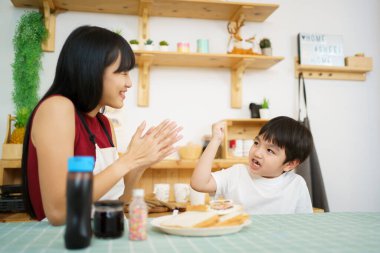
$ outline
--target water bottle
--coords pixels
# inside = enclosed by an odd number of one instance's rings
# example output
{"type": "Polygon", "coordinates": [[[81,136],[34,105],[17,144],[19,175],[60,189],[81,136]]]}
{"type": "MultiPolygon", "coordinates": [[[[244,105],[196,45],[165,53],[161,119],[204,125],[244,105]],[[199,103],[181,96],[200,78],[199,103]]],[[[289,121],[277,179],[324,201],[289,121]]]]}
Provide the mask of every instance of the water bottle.
{"type": "Polygon", "coordinates": [[[144,189],[133,189],[133,198],[131,203],[129,206],[129,239],[137,241],[147,239],[147,205],[144,200],[144,189]]]}
{"type": "Polygon", "coordinates": [[[78,156],[69,158],[68,163],[67,192],[66,196],[67,200],[66,227],[64,237],[66,249],[80,249],[89,246],[92,234],[91,223],[92,194],[93,182],[93,178],[94,158],[89,156],[78,156]]]}

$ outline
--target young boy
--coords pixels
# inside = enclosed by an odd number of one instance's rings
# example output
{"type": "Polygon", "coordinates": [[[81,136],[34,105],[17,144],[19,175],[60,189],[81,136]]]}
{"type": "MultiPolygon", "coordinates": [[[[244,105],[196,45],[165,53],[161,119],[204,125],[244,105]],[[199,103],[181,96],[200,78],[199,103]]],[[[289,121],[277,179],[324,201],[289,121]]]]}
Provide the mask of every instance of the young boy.
{"type": "Polygon", "coordinates": [[[304,179],[293,171],[296,167],[306,159],[311,152],[313,140],[310,131],[298,122],[288,117],[282,116],[272,119],[262,127],[249,152],[248,165],[238,164],[226,169],[211,174],[212,163],[218,148],[224,137],[225,122],[221,121],[214,124],[212,128],[212,138],[194,170],[191,180],[191,186],[195,191],[205,192],[233,200],[237,204],[241,204],[246,212],[250,214],[275,214],[298,213],[313,213],[310,196],[304,179]]]}

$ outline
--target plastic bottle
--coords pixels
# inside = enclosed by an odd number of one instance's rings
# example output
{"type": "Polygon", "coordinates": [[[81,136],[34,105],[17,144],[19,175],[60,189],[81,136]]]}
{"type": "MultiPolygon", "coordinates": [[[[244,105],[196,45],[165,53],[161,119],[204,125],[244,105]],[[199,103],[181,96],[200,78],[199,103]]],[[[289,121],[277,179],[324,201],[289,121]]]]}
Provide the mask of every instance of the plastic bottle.
{"type": "Polygon", "coordinates": [[[132,240],[143,240],[147,239],[147,205],[144,200],[144,190],[142,189],[134,189],[133,192],[133,199],[129,207],[129,239],[132,240]]]}
{"type": "Polygon", "coordinates": [[[69,158],[68,163],[67,192],[67,206],[66,227],[64,237],[66,249],[80,249],[89,246],[92,234],[91,223],[92,194],[93,182],[93,178],[94,158],[89,156],[78,156],[69,158]]]}

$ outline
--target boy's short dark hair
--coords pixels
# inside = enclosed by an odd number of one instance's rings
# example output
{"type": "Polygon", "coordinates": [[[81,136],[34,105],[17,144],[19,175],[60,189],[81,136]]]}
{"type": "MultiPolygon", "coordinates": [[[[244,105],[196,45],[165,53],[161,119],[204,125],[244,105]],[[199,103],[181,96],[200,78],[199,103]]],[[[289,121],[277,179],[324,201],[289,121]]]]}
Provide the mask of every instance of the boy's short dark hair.
{"type": "Polygon", "coordinates": [[[286,158],[284,162],[285,163],[290,161],[299,160],[301,164],[309,155],[312,149],[313,144],[313,140],[312,135],[309,129],[304,126],[299,122],[291,118],[284,116],[280,116],[272,119],[261,128],[259,134],[264,140],[272,143],[280,147],[285,149],[286,158]]]}

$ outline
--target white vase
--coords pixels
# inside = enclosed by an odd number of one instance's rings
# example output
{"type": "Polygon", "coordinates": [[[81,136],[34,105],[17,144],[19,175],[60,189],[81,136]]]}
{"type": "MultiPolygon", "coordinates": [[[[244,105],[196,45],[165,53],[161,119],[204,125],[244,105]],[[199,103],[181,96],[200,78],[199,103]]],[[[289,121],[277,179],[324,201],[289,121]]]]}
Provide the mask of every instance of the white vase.
{"type": "Polygon", "coordinates": [[[268,56],[272,56],[272,48],[262,48],[261,50],[263,55],[268,56]]]}
{"type": "Polygon", "coordinates": [[[135,51],[139,50],[140,48],[138,44],[130,44],[132,50],[135,51]]]}
{"type": "Polygon", "coordinates": [[[144,45],[145,50],[148,51],[153,51],[154,49],[154,45],[144,45]]]}
{"type": "Polygon", "coordinates": [[[163,45],[165,46],[160,45],[159,49],[160,47],[160,51],[164,51],[165,52],[169,51],[169,46],[163,45]]]}
{"type": "Polygon", "coordinates": [[[270,110],[268,109],[259,109],[260,118],[263,119],[270,119],[270,110]]]}

